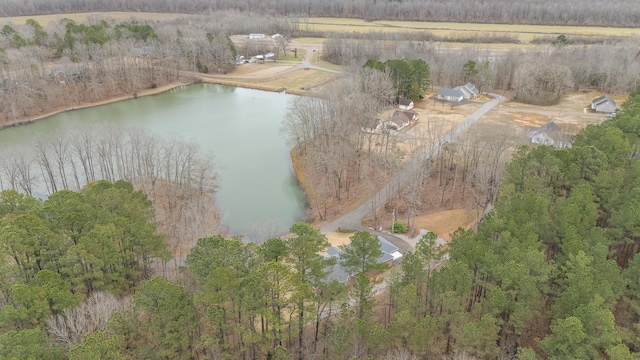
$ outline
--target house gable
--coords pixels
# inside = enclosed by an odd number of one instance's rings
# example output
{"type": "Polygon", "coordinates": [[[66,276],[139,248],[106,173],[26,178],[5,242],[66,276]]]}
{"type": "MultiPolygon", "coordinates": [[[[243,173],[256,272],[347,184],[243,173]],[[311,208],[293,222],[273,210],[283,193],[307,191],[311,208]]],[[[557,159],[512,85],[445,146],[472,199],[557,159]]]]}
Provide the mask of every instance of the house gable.
{"type": "Polygon", "coordinates": [[[540,145],[553,146],[560,149],[571,148],[571,136],[565,133],[552,121],[537,128],[530,129],[527,133],[527,136],[531,139],[531,143],[540,145]]]}
{"type": "Polygon", "coordinates": [[[453,88],[459,90],[462,94],[464,99],[472,99],[478,97],[479,93],[479,92],[476,87],[472,84],[471,83],[467,83],[467,84],[453,88]]]}

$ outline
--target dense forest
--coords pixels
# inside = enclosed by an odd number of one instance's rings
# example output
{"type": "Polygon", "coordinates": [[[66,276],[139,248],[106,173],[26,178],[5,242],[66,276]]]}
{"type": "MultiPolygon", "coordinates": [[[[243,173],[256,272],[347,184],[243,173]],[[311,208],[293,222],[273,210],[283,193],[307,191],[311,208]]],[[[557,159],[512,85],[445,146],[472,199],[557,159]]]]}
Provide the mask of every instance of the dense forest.
{"type": "Polygon", "coordinates": [[[537,24],[554,25],[621,26],[634,27],[640,22],[640,12],[635,1],[631,0],[608,1],[604,0],[574,0],[561,2],[545,0],[531,0],[519,2],[508,0],[473,1],[467,0],[436,1],[414,0],[350,0],[346,1],[326,0],[313,1],[283,0],[246,0],[242,1],[226,0],[156,0],[152,1],[140,0],[79,0],[75,1],[55,0],[32,0],[27,2],[20,0],[4,0],[0,6],[0,16],[10,16],[107,11],[131,11],[189,13],[200,13],[221,10],[232,10],[282,16],[347,17],[373,20],[386,19],[424,21],[537,24]]]}
{"type": "Polygon", "coordinates": [[[367,233],[356,232],[340,261],[352,276],[346,286],[328,279],[327,270],[336,263],[320,254],[329,244],[320,232],[304,222],[293,225],[288,239],[273,238],[257,246],[219,236],[200,238],[188,256],[181,276],[175,281],[156,276],[169,256],[162,236],[155,234],[150,201],[126,182],[93,181],[79,192],[59,191],[43,202],[8,189],[0,194],[0,250],[4,259],[0,287],[0,356],[4,359],[192,359],[318,358],[329,359],[425,359],[446,355],[452,358],[585,359],[633,359],[640,350],[640,295],[638,281],[640,274],[639,195],[640,91],[633,94],[614,118],[579,132],[571,149],[555,150],[550,147],[522,147],[508,167],[496,206],[473,230],[457,230],[447,249],[435,245],[434,237],[428,233],[381,284],[375,260],[380,250],[376,239],[367,233]],[[374,286],[389,290],[374,297],[374,286]],[[435,263],[447,252],[448,260],[435,263]]]}

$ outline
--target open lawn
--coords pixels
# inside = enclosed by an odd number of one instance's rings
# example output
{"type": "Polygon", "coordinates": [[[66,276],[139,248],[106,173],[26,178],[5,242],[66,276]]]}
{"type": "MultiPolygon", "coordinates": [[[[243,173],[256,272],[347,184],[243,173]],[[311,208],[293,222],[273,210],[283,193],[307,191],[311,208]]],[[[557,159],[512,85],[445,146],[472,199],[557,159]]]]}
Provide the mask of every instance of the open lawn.
{"type": "Polygon", "coordinates": [[[336,75],[322,71],[310,69],[311,70],[297,70],[286,75],[272,80],[261,82],[263,84],[275,87],[296,90],[307,90],[329,80],[336,75]]]}

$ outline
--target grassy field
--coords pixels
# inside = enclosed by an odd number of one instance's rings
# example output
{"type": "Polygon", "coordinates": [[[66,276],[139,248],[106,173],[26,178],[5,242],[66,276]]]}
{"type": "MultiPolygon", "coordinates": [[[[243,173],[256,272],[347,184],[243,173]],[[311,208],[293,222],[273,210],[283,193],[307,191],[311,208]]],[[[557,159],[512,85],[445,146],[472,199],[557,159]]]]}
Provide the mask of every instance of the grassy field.
{"type": "MultiPolygon", "coordinates": [[[[563,34],[569,36],[573,35],[607,37],[617,37],[640,36],[640,28],[618,28],[575,26],[550,26],[506,24],[454,23],[448,22],[370,21],[358,19],[338,18],[309,18],[301,21],[301,29],[319,32],[416,32],[427,31],[437,36],[444,37],[468,37],[478,35],[504,35],[513,36],[523,44],[487,44],[482,47],[501,48],[518,48],[530,43],[535,37],[546,35],[558,35],[563,34]]],[[[189,15],[182,14],[137,12],[107,12],[103,13],[84,13],[29,16],[2,18],[0,24],[24,24],[28,18],[32,18],[44,25],[66,18],[82,23],[92,18],[109,17],[118,20],[128,20],[134,18],[140,20],[170,20],[189,15]]],[[[297,42],[307,44],[322,44],[325,39],[317,38],[299,38],[297,42]]],[[[466,44],[450,43],[450,47],[466,46],[466,44]]]]}
{"type": "Polygon", "coordinates": [[[326,72],[312,69],[310,70],[298,70],[276,79],[267,81],[260,81],[261,84],[272,86],[278,88],[295,89],[300,90],[312,88],[334,77],[336,75],[326,72]]]}
{"type": "Polygon", "coordinates": [[[376,21],[370,22],[358,19],[336,18],[310,18],[301,23],[303,29],[321,32],[410,32],[428,31],[438,36],[452,36],[463,34],[485,33],[490,34],[503,34],[515,36],[523,43],[528,43],[537,36],[544,35],[558,35],[563,34],[567,35],[596,36],[614,36],[619,37],[640,35],[640,28],[619,28],[572,26],[547,26],[533,25],[499,24],[455,23],[384,21],[376,21]]]}
{"type": "Polygon", "coordinates": [[[319,38],[305,37],[303,38],[297,38],[294,40],[298,43],[305,44],[313,44],[311,45],[320,44],[325,44],[323,43],[327,40],[324,38],[319,38]]]}

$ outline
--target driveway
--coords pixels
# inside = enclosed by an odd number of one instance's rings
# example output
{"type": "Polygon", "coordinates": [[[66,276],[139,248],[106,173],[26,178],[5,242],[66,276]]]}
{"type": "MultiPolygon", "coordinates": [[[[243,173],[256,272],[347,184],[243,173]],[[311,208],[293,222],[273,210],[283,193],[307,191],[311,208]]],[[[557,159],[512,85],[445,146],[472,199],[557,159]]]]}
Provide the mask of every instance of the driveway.
{"type": "Polygon", "coordinates": [[[483,104],[483,105],[454,128],[445,134],[439,139],[428,149],[412,157],[410,161],[387,183],[376,193],[357,208],[347,213],[332,221],[320,226],[320,231],[325,234],[337,231],[341,229],[358,231],[365,230],[375,235],[380,235],[398,247],[403,254],[414,249],[412,244],[394,235],[387,233],[382,233],[362,226],[362,219],[376,208],[385,203],[389,198],[395,194],[396,190],[406,182],[416,170],[432,157],[438,155],[444,144],[451,142],[465,132],[484,115],[505,99],[503,96],[491,93],[485,93],[495,98],[483,104]]]}

